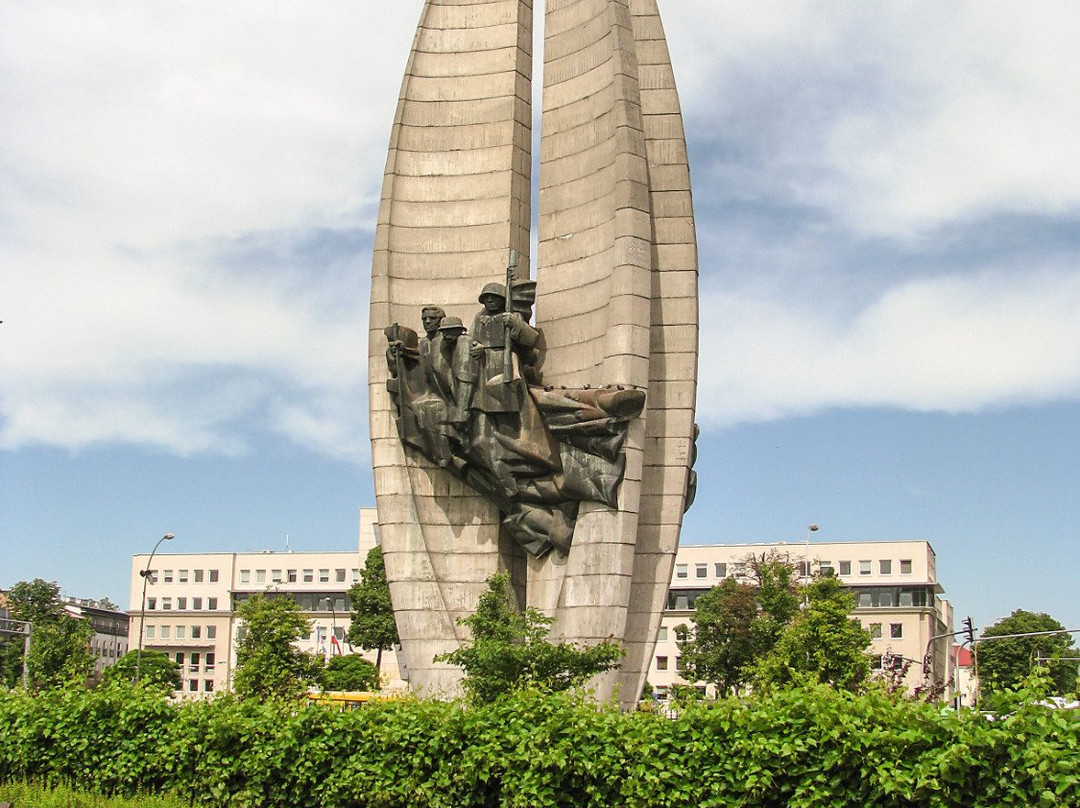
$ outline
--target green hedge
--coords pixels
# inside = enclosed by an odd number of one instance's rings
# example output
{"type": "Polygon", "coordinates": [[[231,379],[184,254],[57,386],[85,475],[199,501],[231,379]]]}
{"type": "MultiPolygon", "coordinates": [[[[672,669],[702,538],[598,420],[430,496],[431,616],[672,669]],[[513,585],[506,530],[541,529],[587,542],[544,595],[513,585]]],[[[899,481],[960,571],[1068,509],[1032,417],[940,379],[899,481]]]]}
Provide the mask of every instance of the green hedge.
{"type": "Polygon", "coordinates": [[[318,706],[237,701],[229,697],[173,706],[151,691],[117,687],[91,691],[67,690],[32,696],[17,692],[0,693],[0,781],[76,786],[104,794],[174,793],[202,805],[298,808],[374,807],[561,806],[783,806],[793,808],[916,806],[1080,806],[1080,717],[1031,705],[1000,719],[897,700],[877,691],[853,696],[822,687],[783,691],[745,703],[734,700],[688,707],[678,718],[597,708],[574,698],[526,693],[479,708],[423,700],[377,703],[347,714],[318,706]]]}

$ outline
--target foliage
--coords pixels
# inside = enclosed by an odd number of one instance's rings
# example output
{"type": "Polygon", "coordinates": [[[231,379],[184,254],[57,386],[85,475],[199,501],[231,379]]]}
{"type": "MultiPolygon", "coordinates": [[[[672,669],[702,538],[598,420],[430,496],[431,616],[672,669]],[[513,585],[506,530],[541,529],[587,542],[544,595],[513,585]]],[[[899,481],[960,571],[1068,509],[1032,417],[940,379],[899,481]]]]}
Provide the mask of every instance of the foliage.
{"type": "MultiPolygon", "coordinates": [[[[977,646],[980,689],[993,693],[1019,686],[1035,667],[1037,654],[1052,660],[1064,657],[1076,657],[1080,655],[1074,646],[1071,635],[1066,633],[1033,637],[1022,637],[985,641],[988,637],[1001,637],[1005,635],[1044,631],[1062,631],[1065,627],[1047,613],[1036,613],[1016,609],[1010,616],[999,621],[983,631],[977,646]]],[[[1077,685],[1077,663],[1073,661],[1055,663],[1051,661],[1048,666],[1049,675],[1053,684],[1052,694],[1059,695],[1075,692],[1077,685]]]]}
{"type": "Polygon", "coordinates": [[[351,587],[348,594],[352,604],[351,623],[347,636],[349,643],[365,650],[377,650],[376,664],[376,688],[379,683],[383,651],[392,648],[399,640],[381,549],[377,545],[368,552],[360,581],[351,587]]]}
{"type": "Polygon", "coordinates": [[[685,626],[676,627],[680,652],[681,673],[688,680],[715,684],[720,692],[737,692],[752,679],[754,664],[773,650],[785,628],[799,612],[800,597],[794,567],[785,559],[773,554],[747,557],[743,563],[751,570],[754,582],[746,583],[730,578],[697,598],[691,620],[694,626],[692,631],[685,626]]]}
{"type": "Polygon", "coordinates": [[[76,805],[80,808],[191,808],[188,802],[172,795],[158,796],[139,795],[136,799],[117,796],[109,796],[73,789],[65,786],[49,787],[38,784],[16,783],[0,784],[0,804],[5,803],[16,806],[33,806],[33,808],[71,808],[76,805]]]}
{"type": "MultiPolygon", "coordinates": [[[[84,682],[94,666],[95,658],[88,648],[94,632],[88,621],[74,617],[64,610],[59,600],[59,585],[39,579],[30,582],[22,581],[13,586],[6,597],[11,618],[32,623],[33,627],[28,665],[30,688],[37,689],[56,687],[72,682],[84,682]]],[[[24,646],[23,636],[0,636],[0,686],[14,687],[21,681],[24,646]]]]}
{"type": "Polygon", "coordinates": [[[1007,808],[1080,805],[1080,715],[1038,707],[1033,689],[1013,714],[993,722],[977,712],[957,712],[890,697],[878,688],[855,694],[820,685],[690,705],[673,717],[643,711],[624,713],[571,696],[524,691],[464,710],[456,704],[416,700],[376,703],[348,713],[317,705],[218,697],[210,701],[173,704],[153,689],[109,687],[50,691],[34,696],[18,691],[0,693],[0,783],[41,782],[104,794],[174,794],[202,806],[401,808],[607,808],[672,808],[676,806],[789,808],[1007,808]]]}
{"type": "Polygon", "coordinates": [[[774,648],[759,660],[755,668],[755,684],[760,687],[785,686],[801,681],[811,681],[853,691],[865,680],[869,672],[869,660],[866,651],[872,641],[870,635],[857,620],[848,617],[855,604],[853,597],[836,578],[824,577],[811,582],[805,589],[807,605],[782,632],[774,648]]]}
{"type": "Polygon", "coordinates": [[[166,652],[143,649],[140,659],[138,650],[129,651],[104,670],[102,677],[103,682],[134,682],[136,675],[136,668],[138,665],[139,681],[148,686],[160,687],[169,692],[179,690],[181,686],[181,668],[166,652]]]}
{"type": "Polygon", "coordinates": [[[321,667],[321,658],[300,651],[293,643],[311,633],[311,622],[304,616],[296,602],[287,597],[267,597],[261,593],[255,593],[237,608],[237,615],[243,622],[237,641],[237,667],[234,677],[234,691],[243,698],[290,697],[302,691],[315,682],[321,667]]]}
{"type": "Polygon", "coordinates": [[[378,681],[378,673],[375,665],[358,654],[333,656],[319,675],[319,683],[323,690],[340,691],[362,691],[375,688],[378,681]]]}
{"type": "Polygon", "coordinates": [[[532,608],[519,612],[514,608],[508,575],[498,572],[488,579],[488,588],[479,599],[476,613],[460,621],[471,629],[471,640],[455,651],[437,656],[436,660],[461,666],[465,672],[463,685],[473,702],[484,703],[511,692],[531,688],[547,692],[559,692],[583,685],[592,676],[617,667],[624,653],[618,644],[610,638],[588,648],[569,643],[552,643],[547,639],[553,619],[532,608]]]}

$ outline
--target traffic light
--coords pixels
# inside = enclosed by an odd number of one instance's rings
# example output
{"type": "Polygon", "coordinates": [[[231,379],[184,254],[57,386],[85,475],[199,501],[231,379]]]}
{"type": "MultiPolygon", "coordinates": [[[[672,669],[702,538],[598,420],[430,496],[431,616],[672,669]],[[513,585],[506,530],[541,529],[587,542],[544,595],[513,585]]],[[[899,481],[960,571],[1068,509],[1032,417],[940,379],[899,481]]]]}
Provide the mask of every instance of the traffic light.
{"type": "Polygon", "coordinates": [[[963,622],[964,632],[966,636],[966,642],[973,645],[974,639],[974,631],[971,616],[964,618],[963,622]]]}

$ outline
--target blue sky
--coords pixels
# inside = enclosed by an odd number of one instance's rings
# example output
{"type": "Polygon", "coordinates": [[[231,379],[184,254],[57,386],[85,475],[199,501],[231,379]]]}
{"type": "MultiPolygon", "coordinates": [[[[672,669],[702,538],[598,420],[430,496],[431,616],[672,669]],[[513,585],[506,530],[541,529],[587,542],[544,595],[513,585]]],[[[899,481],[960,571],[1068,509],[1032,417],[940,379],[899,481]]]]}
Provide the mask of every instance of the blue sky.
{"type": "MultiPolygon", "coordinates": [[[[983,626],[1017,608],[1045,611],[1080,628],[1075,565],[1080,538],[1080,109],[1080,7],[1070,2],[836,3],[670,0],[662,6],[689,134],[701,264],[700,494],[682,533],[685,543],[803,540],[808,523],[820,523],[819,541],[927,538],[938,553],[939,576],[957,611],[983,626]]],[[[374,218],[394,103],[421,3],[141,2],[0,2],[0,478],[0,587],[37,576],[58,581],[67,595],[107,596],[126,607],[129,558],[173,531],[175,551],[284,549],[354,548],[358,507],[373,503],[366,420],[366,306],[374,218]]]]}

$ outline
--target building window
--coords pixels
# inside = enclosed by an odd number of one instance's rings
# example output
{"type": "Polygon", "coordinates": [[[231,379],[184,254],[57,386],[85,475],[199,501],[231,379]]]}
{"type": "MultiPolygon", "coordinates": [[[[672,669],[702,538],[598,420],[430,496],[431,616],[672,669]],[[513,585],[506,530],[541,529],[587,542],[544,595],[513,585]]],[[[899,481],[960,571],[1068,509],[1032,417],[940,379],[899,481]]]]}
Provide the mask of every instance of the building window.
{"type": "Polygon", "coordinates": [[[282,577],[281,570],[277,569],[278,570],[271,570],[271,581],[274,583],[282,583],[282,577]]]}
{"type": "Polygon", "coordinates": [[[217,583],[219,579],[219,571],[215,569],[211,569],[209,572],[209,583],[217,583]]]}
{"type": "Polygon", "coordinates": [[[213,611],[217,610],[217,597],[209,597],[207,600],[207,609],[213,611]]]}
{"type": "Polygon", "coordinates": [[[187,606],[187,597],[177,597],[177,610],[186,610],[187,606]]]}
{"type": "Polygon", "coordinates": [[[207,652],[205,655],[205,668],[208,672],[212,670],[215,664],[215,652],[207,652]]]}
{"type": "Polygon", "coordinates": [[[157,601],[155,597],[147,597],[147,610],[155,610],[157,601]]]}
{"type": "Polygon", "coordinates": [[[256,570],[256,574],[255,583],[266,583],[266,570],[256,570]]]}
{"type": "Polygon", "coordinates": [[[851,561],[839,561],[839,576],[851,576],[851,561]]]}
{"type": "Polygon", "coordinates": [[[183,569],[178,571],[178,583],[187,583],[189,575],[187,569],[183,569]]]}
{"type": "Polygon", "coordinates": [[[177,625],[175,628],[175,638],[179,640],[181,639],[185,639],[186,635],[186,627],[183,625],[177,625]]]}
{"type": "Polygon", "coordinates": [[[155,625],[147,625],[145,628],[145,635],[146,639],[155,639],[156,631],[155,625]]]}
{"type": "Polygon", "coordinates": [[[664,625],[659,628],[657,640],[661,642],[667,641],[668,637],[668,629],[664,625]]]}
{"type": "Polygon", "coordinates": [[[683,661],[681,656],[677,656],[675,662],[675,667],[677,671],[681,673],[681,672],[685,671],[685,664],[683,661]]]}
{"type": "Polygon", "coordinates": [[[882,623],[871,623],[869,627],[870,634],[872,639],[882,639],[882,623]]]}
{"type": "Polygon", "coordinates": [[[193,571],[193,579],[194,583],[203,583],[204,579],[204,571],[201,569],[197,569],[193,571]]]}
{"type": "Polygon", "coordinates": [[[892,565],[891,560],[879,560],[879,571],[881,575],[892,575],[892,565]]]}
{"type": "Polygon", "coordinates": [[[173,570],[164,570],[162,574],[162,579],[164,583],[173,583],[173,570]]]}
{"type": "Polygon", "coordinates": [[[214,683],[212,679],[205,679],[204,682],[204,692],[213,692],[214,688],[214,683]]]}
{"type": "Polygon", "coordinates": [[[188,690],[191,692],[198,692],[199,681],[193,678],[188,681],[188,690]]]}
{"type": "Polygon", "coordinates": [[[289,569],[287,572],[287,582],[292,583],[297,583],[297,570],[293,569],[289,569]]]}
{"type": "Polygon", "coordinates": [[[206,639],[216,639],[216,625],[207,625],[206,628],[206,639]]]}
{"type": "Polygon", "coordinates": [[[868,560],[859,560],[859,575],[872,575],[872,561],[868,560]]]}
{"type": "Polygon", "coordinates": [[[335,581],[343,584],[346,580],[346,569],[335,569],[335,581]]]}
{"type": "Polygon", "coordinates": [[[353,568],[351,571],[351,582],[356,583],[360,581],[360,570],[357,568],[353,568]]]}
{"type": "Polygon", "coordinates": [[[727,564],[724,562],[718,562],[714,564],[714,574],[716,578],[725,578],[727,575],[727,564]]]}
{"type": "Polygon", "coordinates": [[[890,639],[903,639],[903,624],[899,623],[890,623],[890,639]]]}
{"type": "Polygon", "coordinates": [[[201,626],[197,625],[193,625],[191,628],[191,639],[201,639],[201,626]]]}
{"type": "Polygon", "coordinates": [[[240,583],[245,584],[250,583],[250,570],[242,569],[240,572],[240,583]]]}
{"type": "Polygon", "coordinates": [[[656,669],[659,670],[664,671],[668,670],[668,656],[656,656],[656,669]]]}
{"type": "Polygon", "coordinates": [[[831,576],[835,574],[835,570],[832,561],[822,560],[819,563],[819,570],[821,575],[826,576],[831,576]]]}
{"type": "Polygon", "coordinates": [[[684,579],[688,578],[688,564],[677,564],[675,577],[678,579],[684,579]]]}
{"type": "Polygon", "coordinates": [[[160,628],[160,639],[170,639],[170,625],[162,625],[160,628]]]}
{"type": "Polygon", "coordinates": [[[192,600],[192,609],[197,611],[202,610],[203,599],[200,597],[194,597],[192,600]]]}
{"type": "Polygon", "coordinates": [[[169,597],[162,597],[161,602],[162,610],[172,610],[172,599],[169,597]]]}
{"type": "Polygon", "coordinates": [[[312,569],[303,569],[303,583],[312,583],[314,579],[312,569]]]}
{"type": "Polygon", "coordinates": [[[328,583],[330,579],[330,573],[329,569],[319,569],[319,583],[328,583]]]}
{"type": "Polygon", "coordinates": [[[175,660],[178,665],[183,665],[185,660],[185,654],[182,652],[177,652],[175,655],[175,660]]]}
{"type": "Polygon", "coordinates": [[[900,574],[904,575],[908,575],[912,574],[913,570],[913,565],[911,559],[901,559],[899,563],[899,568],[900,574]]]}

